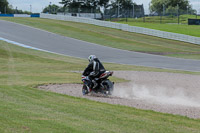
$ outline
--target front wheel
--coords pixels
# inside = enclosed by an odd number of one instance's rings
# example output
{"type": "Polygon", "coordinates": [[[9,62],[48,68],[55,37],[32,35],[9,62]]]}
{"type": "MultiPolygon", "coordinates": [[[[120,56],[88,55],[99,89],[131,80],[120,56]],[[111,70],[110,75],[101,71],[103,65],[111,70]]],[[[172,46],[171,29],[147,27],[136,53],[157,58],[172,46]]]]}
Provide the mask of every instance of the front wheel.
{"type": "Polygon", "coordinates": [[[108,79],[103,82],[104,90],[105,88],[104,94],[108,95],[112,95],[114,86],[112,82],[108,79]]]}
{"type": "Polygon", "coordinates": [[[89,93],[88,90],[87,86],[85,85],[83,85],[82,89],[82,93],[83,95],[87,95],[89,93]]]}

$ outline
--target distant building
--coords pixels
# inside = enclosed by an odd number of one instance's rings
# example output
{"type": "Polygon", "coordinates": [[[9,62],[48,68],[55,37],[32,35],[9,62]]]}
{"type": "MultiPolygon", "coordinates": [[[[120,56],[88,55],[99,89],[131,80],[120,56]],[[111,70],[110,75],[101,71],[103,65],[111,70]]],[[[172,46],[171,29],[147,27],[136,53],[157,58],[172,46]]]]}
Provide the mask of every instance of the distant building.
{"type": "Polygon", "coordinates": [[[136,18],[135,17],[139,18],[137,17],[143,17],[145,15],[144,8],[143,4],[141,5],[134,5],[134,14],[133,13],[132,17],[136,18]],[[133,15],[134,15],[134,16],[133,16],[133,15]]]}

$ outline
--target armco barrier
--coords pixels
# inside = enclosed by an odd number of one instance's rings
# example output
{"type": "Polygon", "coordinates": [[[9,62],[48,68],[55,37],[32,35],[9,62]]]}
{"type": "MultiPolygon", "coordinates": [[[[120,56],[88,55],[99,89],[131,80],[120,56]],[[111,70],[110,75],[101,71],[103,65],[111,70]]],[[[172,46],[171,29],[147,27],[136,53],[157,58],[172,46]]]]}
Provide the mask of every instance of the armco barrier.
{"type": "Polygon", "coordinates": [[[14,14],[0,14],[0,17],[14,17],[14,14]]]}
{"type": "Polygon", "coordinates": [[[24,14],[0,14],[0,17],[40,17],[40,14],[30,14],[32,15],[24,14]]]}
{"type": "Polygon", "coordinates": [[[26,14],[14,14],[14,17],[30,17],[30,15],[26,14]]]}
{"type": "Polygon", "coordinates": [[[107,27],[121,30],[125,31],[138,33],[147,35],[154,36],[162,38],[174,40],[186,42],[200,45],[200,37],[195,37],[187,35],[175,33],[168,32],[157,30],[145,28],[133,26],[130,26],[126,24],[122,24],[111,22],[98,20],[86,18],[81,17],[77,17],[69,16],[59,15],[45,14],[41,13],[40,16],[41,18],[45,18],[52,19],[68,21],[84,23],[91,24],[99,26],[107,27]]]}
{"type": "Polygon", "coordinates": [[[40,14],[31,14],[31,17],[40,17],[40,14]]]}

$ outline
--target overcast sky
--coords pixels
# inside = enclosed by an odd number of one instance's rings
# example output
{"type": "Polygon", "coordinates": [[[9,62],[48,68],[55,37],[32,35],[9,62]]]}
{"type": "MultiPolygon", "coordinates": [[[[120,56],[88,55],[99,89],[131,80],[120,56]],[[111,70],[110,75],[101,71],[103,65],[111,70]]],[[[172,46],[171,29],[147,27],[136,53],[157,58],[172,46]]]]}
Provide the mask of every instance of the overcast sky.
{"type": "MultiPolygon", "coordinates": [[[[10,4],[15,8],[17,7],[18,9],[30,11],[30,4],[32,7],[32,12],[41,12],[43,8],[44,8],[49,5],[50,1],[52,4],[56,4],[59,5],[59,2],[62,0],[8,0],[9,4],[10,4]]],[[[149,13],[148,7],[149,9],[149,4],[151,0],[133,0],[133,2],[136,2],[138,4],[144,4],[145,12],[149,13]]],[[[197,10],[200,15],[200,0],[189,0],[193,7],[193,8],[197,10]]]]}

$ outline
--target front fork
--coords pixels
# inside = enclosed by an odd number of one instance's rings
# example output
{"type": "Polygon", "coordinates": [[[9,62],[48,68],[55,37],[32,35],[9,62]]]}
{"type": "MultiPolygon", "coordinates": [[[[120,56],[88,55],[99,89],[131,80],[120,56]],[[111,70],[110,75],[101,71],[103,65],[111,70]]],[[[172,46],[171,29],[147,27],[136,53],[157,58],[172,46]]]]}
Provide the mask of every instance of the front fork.
{"type": "Polygon", "coordinates": [[[92,86],[90,85],[89,84],[87,80],[83,80],[83,84],[86,86],[88,93],[91,91],[89,86],[92,86]]]}

